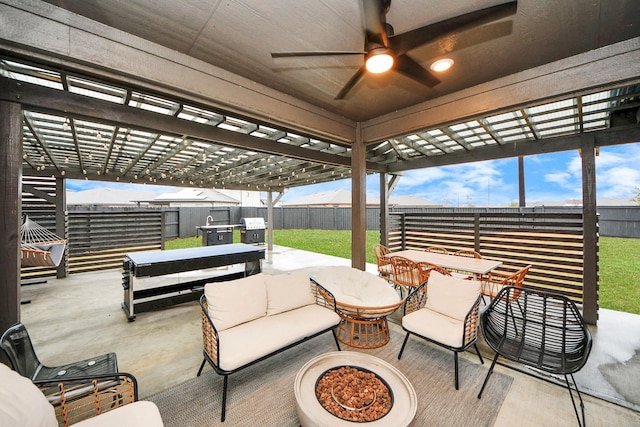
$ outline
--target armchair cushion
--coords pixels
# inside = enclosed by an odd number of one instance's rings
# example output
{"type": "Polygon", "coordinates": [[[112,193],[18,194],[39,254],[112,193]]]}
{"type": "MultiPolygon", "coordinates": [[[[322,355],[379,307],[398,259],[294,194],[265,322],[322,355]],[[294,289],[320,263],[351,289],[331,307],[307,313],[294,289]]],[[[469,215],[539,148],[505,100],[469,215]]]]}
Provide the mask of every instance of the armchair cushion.
{"type": "Polygon", "coordinates": [[[277,314],[307,305],[315,303],[315,299],[310,286],[310,280],[308,272],[302,270],[300,271],[287,274],[268,275],[264,275],[266,285],[267,299],[267,315],[272,315],[277,314]]]}
{"type": "Polygon", "coordinates": [[[263,272],[243,278],[226,282],[207,283],[204,292],[207,299],[209,316],[219,331],[253,320],[266,314],[267,308],[267,300],[265,280],[263,272]]]}
{"type": "Polygon", "coordinates": [[[480,294],[480,289],[481,285],[479,281],[471,280],[466,280],[458,277],[450,276],[446,276],[434,270],[430,274],[427,286],[427,300],[425,308],[455,319],[464,320],[480,294]]]}
{"type": "Polygon", "coordinates": [[[405,330],[410,331],[418,335],[443,344],[450,347],[457,348],[463,346],[464,332],[464,321],[450,317],[428,309],[422,308],[403,317],[402,322],[402,326],[405,330]]]}
{"type": "Polygon", "coordinates": [[[57,427],[58,424],[53,406],[49,403],[44,395],[30,379],[22,376],[5,365],[0,362],[0,424],[8,426],[51,427],[57,427]]]}

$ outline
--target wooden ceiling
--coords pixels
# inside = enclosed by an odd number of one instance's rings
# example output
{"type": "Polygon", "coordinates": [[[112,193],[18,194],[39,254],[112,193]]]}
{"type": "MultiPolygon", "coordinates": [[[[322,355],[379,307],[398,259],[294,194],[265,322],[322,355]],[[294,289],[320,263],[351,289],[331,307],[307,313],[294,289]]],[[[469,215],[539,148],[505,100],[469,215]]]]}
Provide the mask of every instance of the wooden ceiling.
{"type": "MultiPolygon", "coordinates": [[[[80,178],[275,190],[350,176],[351,146],[356,141],[366,144],[367,171],[396,173],[417,168],[581,148],[583,140],[595,138],[596,146],[640,141],[637,122],[622,121],[622,126],[612,126],[612,116],[636,111],[640,103],[640,9],[634,0],[519,0],[515,15],[483,26],[457,32],[408,53],[425,68],[435,59],[448,55],[456,61],[453,69],[440,77],[441,83],[430,89],[397,73],[364,77],[342,101],[333,99],[362,63],[362,56],[271,58],[271,51],[363,50],[363,9],[357,0],[279,1],[127,0],[38,1],[0,0],[0,39],[2,99],[22,102],[25,113],[25,174],[58,175],[80,178]],[[36,67],[29,72],[61,86],[57,89],[16,76],[24,65],[36,67]]],[[[502,2],[498,1],[393,0],[387,19],[396,34],[502,2]]]]}

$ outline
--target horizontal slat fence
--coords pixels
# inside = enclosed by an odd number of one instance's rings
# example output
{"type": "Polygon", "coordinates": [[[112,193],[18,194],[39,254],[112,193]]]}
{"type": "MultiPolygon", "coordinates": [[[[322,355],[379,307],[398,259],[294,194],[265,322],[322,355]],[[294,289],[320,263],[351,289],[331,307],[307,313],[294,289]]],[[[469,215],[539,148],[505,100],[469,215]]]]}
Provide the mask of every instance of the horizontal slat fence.
{"type": "Polygon", "coordinates": [[[125,253],[161,249],[163,244],[163,212],[159,210],[129,210],[124,209],[104,211],[72,211],[68,212],[69,220],[69,273],[73,273],[113,268],[121,268],[125,253]]]}
{"type": "Polygon", "coordinates": [[[390,214],[389,246],[392,251],[404,249],[424,249],[430,245],[442,246],[453,252],[463,249],[473,249],[481,253],[483,257],[502,261],[503,265],[497,271],[511,274],[531,263],[531,268],[525,279],[525,286],[542,290],[550,290],[561,293],[578,302],[582,302],[583,294],[583,221],[581,213],[525,213],[450,213],[432,213],[394,213],[390,214]]]}

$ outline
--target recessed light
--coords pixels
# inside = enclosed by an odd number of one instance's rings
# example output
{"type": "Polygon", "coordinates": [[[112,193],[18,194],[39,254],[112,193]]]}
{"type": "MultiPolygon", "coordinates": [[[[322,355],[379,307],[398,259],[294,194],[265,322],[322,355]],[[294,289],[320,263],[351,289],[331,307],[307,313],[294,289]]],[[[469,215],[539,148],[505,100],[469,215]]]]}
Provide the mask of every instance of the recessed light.
{"type": "Polygon", "coordinates": [[[435,72],[443,72],[449,69],[454,63],[455,62],[451,59],[449,58],[446,58],[438,60],[431,64],[430,69],[435,72]]]}

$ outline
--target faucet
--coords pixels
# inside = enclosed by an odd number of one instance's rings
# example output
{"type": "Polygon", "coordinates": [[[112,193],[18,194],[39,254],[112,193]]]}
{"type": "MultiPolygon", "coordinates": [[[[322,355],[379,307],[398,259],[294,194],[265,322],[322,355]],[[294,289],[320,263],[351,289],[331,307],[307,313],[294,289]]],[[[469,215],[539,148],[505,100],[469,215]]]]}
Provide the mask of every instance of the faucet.
{"type": "Polygon", "coordinates": [[[208,217],[207,215],[206,222],[206,226],[207,226],[211,225],[209,223],[210,219],[212,223],[213,221],[213,219],[211,215],[209,215],[208,217]]]}

